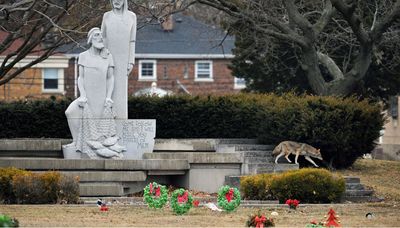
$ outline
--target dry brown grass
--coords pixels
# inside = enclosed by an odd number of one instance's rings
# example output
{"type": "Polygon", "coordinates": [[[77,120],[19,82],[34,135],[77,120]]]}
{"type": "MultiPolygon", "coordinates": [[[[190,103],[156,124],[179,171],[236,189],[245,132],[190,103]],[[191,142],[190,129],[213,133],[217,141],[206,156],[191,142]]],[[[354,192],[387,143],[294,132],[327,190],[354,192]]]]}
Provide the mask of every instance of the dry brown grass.
{"type": "Polygon", "coordinates": [[[277,226],[289,226],[304,227],[310,220],[315,219],[319,222],[323,220],[330,207],[335,209],[340,218],[342,226],[373,226],[377,227],[384,226],[399,226],[398,219],[400,206],[378,203],[380,204],[318,205],[303,205],[295,212],[289,212],[290,210],[285,207],[279,207],[273,206],[262,208],[241,208],[237,211],[232,213],[218,212],[213,212],[205,208],[193,208],[187,215],[179,216],[174,215],[170,209],[158,210],[152,210],[144,207],[122,206],[111,206],[109,212],[102,212],[94,205],[77,206],[71,205],[0,205],[0,212],[17,218],[20,222],[20,226],[51,227],[59,227],[72,226],[76,227],[91,226],[149,226],[154,227],[158,226],[177,227],[243,227],[249,215],[255,213],[259,210],[263,213],[269,216],[272,211],[276,211],[280,214],[275,220],[277,226]],[[373,212],[375,216],[372,220],[364,218],[367,212],[373,212]]]}
{"type": "Polygon", "coordinates": [[[351,168],[337,172],[343,175],[352,176],[357,176],[361,178],[361,183],[375,190],[375,194],[378,196],[385,197],[385,200],[390,201],[395,201],[400,202],[400,162],[396,161],[373,160],[371,159],[358,159],[351,168]]]}
{"type": "Polygon", "coordinates": [[[400,208],[400,162],[396,162],[373,160],[358,160],[351,169],[337,172],[346,175],[359,176],[363,184],[374,188],[378,196],[386,196],[386,202],[380,203],[350,204],[315,205],[301,205],[297,211],[293,212],[281,205],[272,205],[261,208],[239,208],[235,213],[213,212],[205,208],[194,208],[187,215],[177,216],[168,208],[161,210],[153,210],[143,207],[138,207],[118,205],[111,206],[109,212],[102,212],[94,205],[0,205],[0,213],[9,215],[18,219],[21,226],[50,227],[63,227],[67,226],[80,227],[142,226],[156,227],[160,226],[173,227],[243,227],[249,215],[255,213],[259,210],[269,217],[272,211],[276,211],[280,214],[275,220],[277,226],[303,227],[311,220],[323,221],[330,207],[335,209],[340,218],[342,226],[362,227],[387,227],[400,226],[399,220],[400,208]],[[376,216],[369,220],[364,217],[369,211],[376,216]]]}

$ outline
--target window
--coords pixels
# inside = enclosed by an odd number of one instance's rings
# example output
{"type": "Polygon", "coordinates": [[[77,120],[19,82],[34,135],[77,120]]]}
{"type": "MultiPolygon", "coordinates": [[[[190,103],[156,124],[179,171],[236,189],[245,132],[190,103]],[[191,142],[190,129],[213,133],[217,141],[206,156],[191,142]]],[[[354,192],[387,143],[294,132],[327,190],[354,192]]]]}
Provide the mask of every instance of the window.
{"type": "Polygon", "coordinates": [[[157,74],[156,61],[154,60],[139,60],[139,80],[157,80],[157,74]]]}
{"type": "Polygon", "coordinates": [[[213,72],[212,61],[196,61],[195,64],[195,81],[213,81],[213,72]]]}
{"type": "Polygon", "coordinates": [[[53,68],[45,68],[42,70],[43,82],[42,91],[45,92],[49,92],[54,93],[52,92],[58,93],[62,93],[64,89],[63,82],[64,75],[63,74],[63,69],[53,68]]]}
{"type": "Polygon", "coordinates": [[[244,78],[239,78],[235,77],[234,80],[234,89],[242,89],[246,88],[246,82],[244,78]]]}

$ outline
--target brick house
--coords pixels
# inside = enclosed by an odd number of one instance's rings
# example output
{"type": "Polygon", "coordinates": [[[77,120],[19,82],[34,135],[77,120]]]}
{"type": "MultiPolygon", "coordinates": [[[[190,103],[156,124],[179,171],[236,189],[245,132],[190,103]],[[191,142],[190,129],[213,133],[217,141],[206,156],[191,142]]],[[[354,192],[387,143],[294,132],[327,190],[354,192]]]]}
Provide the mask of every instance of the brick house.
{"type": "MultiPolygon", "coordinates": [[[[0,101],[5,101],[36,98],[45,98],[51,96],[64,96],[65,92],[68,88],[68,84],[66,81],[65,73],[69,65],[69,59],[67,56],[60,54],[55,54],[44,61],[31,67],[27,70],[24,71],[19,75],[4,85],[0,85],[0,101]]],[[[21,40],[16,40],[9,48],[0,54],[0,62],[3,63],[5,56],[10,53],[18,49],[22,45],[23,41],[21,40]]],[[[14,68],[23,67],[34,60],[38,57],[33,54],[27,56],[16,64],[14,68]]],[[[7,34],[4,32],[0,32],[0,44],[7,34]]]]}
{"type": "MultiPolygon", "coordinates": [[[[129,83],[128,94],[132,95],[141,89],[150,88],[153,82],[157,82],[157,87],[166,90],[176,93],[188,93],[193,95],[208,94],[221,94],[236,93],[246,86],[244,81],[239,79],[232,78],[231,71],[228,67],[233,57],[232,50],[234,46],[234,38],[225,34],[221,29],[210,26],[198,21],[191,17],[179,14],[169,18],[166,22],[161,25],[147,25],[138,29],[136,41],[136,46],[135,65],[129,79],[129,83]]],[[[77,76],[76,65],[76,58],[83,49],[81,48],[75,48],[65,54],[70,57],[70,66],[68,70],[67,79],[70,82],[75,81],[77,76]]],[[[77,87],[70,85],[66,93],[67,96],[76,96],[77,92],[77,87]]]]}
{"type": "MultiPolygon", "coordinates": [[[[136,64],[130,76],[128,94],[132,95],[141,89],[150,88],[152,83],[156,82],[158,88],[178,93],[188,93],[193,95],[208,94],[223,94],[236,93],[246,86],[243,80],[233,78],[228,67],[233,57],[232,50],[234,46],[234,37],[228,36],[221,29],[207,25],[189,16],[178,14],[170,17],[164,24],[147,25],[138,29],[136,45],[136,64]]],[[[59,50],[61,54],[57,54],[23,72],[23,73],[6,84],[0,87],[0,100],[34,99],[52,96],[59,96],[78,97],[78,91],[76,82],[78,77],[77,56],[86,49],[81,47],[67,46],[59,50]]],[[[17,68],[33,60],[36,56],[28,56],[18,63],[17,68]]],[[[9,51],[18,46],[18,41],[9,51]]],[[[5,58],[0,55],[0,61],[5,58]]]]}

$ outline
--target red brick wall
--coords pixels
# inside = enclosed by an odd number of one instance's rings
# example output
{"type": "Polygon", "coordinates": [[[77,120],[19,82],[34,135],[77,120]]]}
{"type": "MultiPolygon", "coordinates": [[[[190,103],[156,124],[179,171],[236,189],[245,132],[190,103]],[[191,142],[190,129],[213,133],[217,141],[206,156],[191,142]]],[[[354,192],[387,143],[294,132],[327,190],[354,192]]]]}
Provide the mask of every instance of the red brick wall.
{"type": "MultiPolygon", "coordinates": [[[[234,79],[231,75],[231,72],[228,68],[229,60],[212,60],[213,64],[213,81],[195,81],[195,59],[191,60],[177,60],[179,59],[157,60],[157,78],[156,82],[158,87],[166,90],[170,90],[176,93],[183,92],[177,83],[177,79],[181,82],[192,95],[209,94],[226,94],[240,92],[234,88],[234,79]],[[184,76],[185,66],[187,69],[187,78],[184,76]]],[[[42,93],[42,68],[33,68],[23,72],[23,73],[5,85],[0,86],[0,100],[8,100],[29,99],[46,98],[53,95],[57,97],[63,97],[64,95],[59,93],[42,93]]],[[[74,98],[74,85],[75,63],[75,59],[71,58],[69,62],[69,67],[64,70],[64,83],[65,96],[74,98]]],[[[129,78],[129,96],[141,89],[150,87],[153,81],[138,81],[138,68],[139,60],[136,60],[136,64],[129,78]]]]}
{"type": "Polygon", "coordinates": [[[53,95],[57,97],[64,96],[60,93],[42,93],[42,68],[32,68],[23,72],[15,78],[10,81],[4,85],[0,85],[0,101],[10,101],[15,100],[30,99],[47,98],[53,95]]]}
{"type": "MultiPolygon", "coordinates": [[[[195,60],[173,60],[169,59],[167,60],[163,59],[161,60],[157,60],[157,78],[156,82],[158,87],[163,89],[170,90],[178,93],[179,87],[176,81],[179,80],[192,95],[209,94],[227,94],[240,92],[234,89],[234,77],[232,77],[230,69],[228,69],[229,60],[212,60],[213,64],[213,81],[195,81],[195,60]],[[184,75],[185,66],[187,66],[188,71],[186,79],[184,75]]],[[[137,60],[134,69],[129,78],[129,96],[141,89],[150,87],[153,81],[138,81],[138,67],[139,61],[137,60]]]]}

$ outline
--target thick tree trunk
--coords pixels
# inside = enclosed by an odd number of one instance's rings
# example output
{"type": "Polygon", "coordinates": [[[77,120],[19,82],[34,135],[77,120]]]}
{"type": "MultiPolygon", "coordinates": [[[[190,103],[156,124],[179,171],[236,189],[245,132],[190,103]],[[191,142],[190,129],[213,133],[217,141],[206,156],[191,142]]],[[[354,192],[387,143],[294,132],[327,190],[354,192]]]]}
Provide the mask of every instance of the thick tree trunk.
{"type": "Polygon", "coordinates": [[[327,95],[327,92],[326,83],[321,73],[319,66],[319,64],[317,52],[313,46],[314,45],[309,45],[309,47],[307,48],[303,48],[302,59],[301,66],[307,76],[307,78],[311,87],[315,94],[320,95],[327,95]]]}
{"type": "Polygon", "coordinates": [[[371,64],[372,60],[372,44],[365,44],[360,47],[360,53],[353,67],[349,72],[344,75],[344,79],[335,80],[329,83],[328,87],[328,91],[327,91],[329,95],[341,95],[345,96],[351,94],[360,81],[365,77],[368,70],[371,64]]]}

